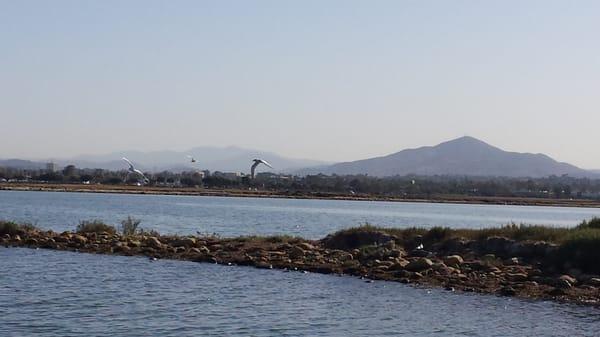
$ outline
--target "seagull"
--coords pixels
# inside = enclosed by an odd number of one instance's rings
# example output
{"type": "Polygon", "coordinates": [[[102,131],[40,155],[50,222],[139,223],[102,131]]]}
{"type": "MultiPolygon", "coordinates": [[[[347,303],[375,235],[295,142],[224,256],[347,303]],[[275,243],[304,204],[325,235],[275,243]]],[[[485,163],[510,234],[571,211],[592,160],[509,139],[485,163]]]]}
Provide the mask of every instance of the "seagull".
{"type": "Polygon", "coordinates": [[[135,168],[131,162],[127,158],[123,157],[122,159],[128,163],[129,167],[127,174],[128,177],[130,173],[131,174],[135,174],[143,178],[144,183],[146,183],[146,185],[149,181],[149,179],[139,170],[135,168]]]}
{"type": "Polygon", "coordinates": [[[273,168],[269,163],[264,160],[260,159],[253,159],[253,164],[251,167],[251,178],[254,179],[255,175],[255,171],[256,167],[260,164],[263,164],[271,168],[273,168]]]}
{"type": "Polygon", "coordinates": [[[189,158],[191,163],[195,163],[196,161],[196,159],[190,155],[187,155],[187,158],[189,158]]]}

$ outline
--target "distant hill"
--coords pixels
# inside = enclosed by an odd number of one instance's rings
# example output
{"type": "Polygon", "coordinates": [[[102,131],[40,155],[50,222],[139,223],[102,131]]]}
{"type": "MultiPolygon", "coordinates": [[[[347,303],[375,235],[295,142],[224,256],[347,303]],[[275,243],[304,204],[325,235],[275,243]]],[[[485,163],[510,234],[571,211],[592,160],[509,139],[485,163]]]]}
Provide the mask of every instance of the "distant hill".
{"type": "Polygon", "coordinates": [[[15,159],[7,159],[1,160],[0,158],[0,167],[12,168],[19,169],[26,169],[30,170],[41,169],[46,167],[46,164],[41,162],[36,162],[27,160],[15,159]]]}
{"type": "Polygon", "coordinates": [[[343,175],[354,174],[366,174],[379,177],[411,174],[422,175],[453,175],[476,176],[529,177],[542,177],[567,174],[576,177],[600,177],[595,173],[581,169],[570,164],[558,162],[543,154],[509,152],[505,151],[472,137],[463,137],[433,146],[427,146],[414,149],[409,149],[385,156],[349,162],[339,163],[327,166],[306,170],[302,173],[318,173],[343,175]]]}

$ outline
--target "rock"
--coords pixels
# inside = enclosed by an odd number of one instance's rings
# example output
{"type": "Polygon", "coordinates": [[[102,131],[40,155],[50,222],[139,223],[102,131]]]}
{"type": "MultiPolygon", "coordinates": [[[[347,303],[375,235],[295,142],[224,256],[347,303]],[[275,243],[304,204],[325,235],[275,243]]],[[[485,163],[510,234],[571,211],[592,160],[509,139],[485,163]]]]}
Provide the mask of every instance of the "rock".
{"type": "Polygon", "coordinates": [[[452,253],[460,253],[464,252],[467,248],[469,244],[468,240],[464,238],[451,238],[453,239],[446,240],[441,247],[442,250],[452,253]]]}
{"type": "Polygon", "coordinates": [[[175,249],[174,253],[182,253],[186,251],[186,247],[182,246],[177,246],[179,247],[175,247],[175,249]]]}
{"type": "Polygon", "coordinates": [[[205,246],[201,246],[199,249],[200,252],[204,254],[210,254],[210,250],[209,248],[205,246]]]}
{"type": "Polygon", "coordinates": [[[20,236],[18,235],[14,235],[13,239],[11,239],[15,242],[20,243],[22,241],[20,236]]]}
{"type": "Polygon", "coordinates": [[[201,254],[201,250],[199,248],[193,247],[189,249],[189,253],[192,253],[201,254]]]}
{"type": "Polygon", "coordinates": [[[75,234],[71,236],[71,241],[76,243],[80,245],[87,243],[88,239],[81,235],[75,234]]]}
{"type": "Polygon", "coordinates": [[[589,285],[596,286],[596,287],[600,286],[600,278],[590,278],[587,282],[589,285]]]}
{"type": "Polygon", "coordinates": [[[516,290],[513,288],[509,286],[504,286],[506,287],[501,288],[499,292],[502,296],[512,296],[516,295],[516,290]]]}
{"type": "Polygon", "coordinates": [[[554,296],[561,296],[566,294],[566,293],[563,288],[557,287],[549,291],[548,292],[549,295],[554,296]]]}
{"type": "Polygon", "coordinates": [[[567,279],[559,278],[555,281],[555,284],[556,288],[563,289],[567,289],[572,288],[573,284],[568,281],[567,279]]]}
{"type": "Polygon", "coordinates": [[[290,258],[295,259],[301,258],[304,257],[305,253],[305,251],[301,248],[297,246],[294,246],[290,249],[289,254],[290,258]]]}
{"type": "Polygon", "coordinates": [[[424,258],[433,256],[434,254],[431,252],[425,250],[419,249],[415,249],[410,252],[410,256],[413,257],[424,257],[424,258]]]}
{"type": "Polygon", "coordinates": [[[528,280],[528,275],[524,273],[508,273],[507,275],[506,273],[506,278],[511,281],[516,282],[523,282],[528,280]]]}
{"type": "Polygon", "coordinates": [[[407,265],[406,265],[405,269],[409,271],[418,272],[426,270],[432,267],[433,263],[430,259],[423,257],[420,258],[412,261],[407,265]]]}
{"type": "Polygon", "coordinates": [[[162,242],[161,244],[160,240],[155,237],[148,237],[147,239],[146,237],[145,243],[148,247],[160,249],[162,246],[162,242]]]}
{"type": "Polygon", "coordinates": [[[300,243],[297,246],[304,250],[312,251],[315,250],[315,247],[312,245],[308,243],[304,242],[300,243]]]}
{"type": "Polygon", "coordinates": [[[394,240],[389,240],[391,241],[388,241],[382,246],[390,250],[392,250],[396,248],[396,244],[394,240]]]}
{"type": "Polygon", "coordinates": [[[443,261],[445,265],[455,267],[460,266],[464,261],[462,257],[458,255],[451,255],[443,258],[443,261]]]}
{"type": "Polygon", "coordinates": [[[141,242],[137,240],[128,240],[127,244],[128,246],[133,248],[138,247],[142,246],[141,245],[141,242]]]}
{"type": "Polygon", "coordinates": [[[512,257],[512,258],[504,260],[503,263],[503,264],[508,266],[519,265],[520,263],[519,259],[516,257],[512,257]]]}
{"type": "Polygon", "coordinates": [[[504,237],[493,236],[486,239],[484,246],[484,251],[496,254],[501,255],[508,253],[514,245],[514,241],[504,237]]]}
{"type": "Polygon", "coordinates": [[[480,260],[484,262],[492,262],[496,261],[496,256],[493,254],[484,254],[486,255],[482,256],[480,260]]]}
{"type": "Polygon", "coordinates": [[[191,247],[195,246],[196,242],[196,240],[195,238],[187,237],[182,237],[180,238],[176,238],[170,242],[171,245],[177,247],[181,246],[184,247],[191,247]]]}
{"type": "Polygon", "coordinates": [[[25,242],[25,244],[30,245],[36,245],[38,244],[38,240],[34,238],[28,238],[25,242]]]}
{"type": "Polygon", "coordinates": [[[397,249],[394,249],[390,250],[389,255],[391,257],[396,257],[396,258],[405,256],[407,254],[401,249],[395,248],[397,249]]]}
{"type": "Polygon", "coordinates": [[[563,281],[567,281],[570,285],[573,285],[577,283],[577,280],[573,277],[569,275],[561,275],[559,278],[559,280],[563,281]]]}
{"type": "Polygon", "coordinates": [[[113,247],[113,252],[129,253],[131,250],[131,248],[127,246],[123,245],[121,246],[119,246],[113,247]]]}

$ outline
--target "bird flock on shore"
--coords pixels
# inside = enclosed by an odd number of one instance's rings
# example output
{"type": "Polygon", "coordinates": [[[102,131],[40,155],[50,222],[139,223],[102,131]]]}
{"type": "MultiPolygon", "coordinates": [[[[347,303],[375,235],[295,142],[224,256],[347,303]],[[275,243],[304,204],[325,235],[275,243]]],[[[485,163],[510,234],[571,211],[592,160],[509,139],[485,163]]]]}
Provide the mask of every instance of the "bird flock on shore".
{"type": "MultiPolygon", "coordinates": [[[[149,180],[144,174],[141,170],[135,168],[135,167],[129,159],[123,157],[122,159],[129,165],[125,179],[127,181],[131,174],[138,178],[138,183],[148,184],[149,180]]],[[[254,179],[257,166],[262,164],[270,168],[274,168],[271,164],[266,161],[262,159],[253,159],[250,168],[251,173],[250,175],[250,179],[254,179]]],[[[188,160],[192,163],[196,163],[198,161],[190,155],[187,155],[188,160]]]]}

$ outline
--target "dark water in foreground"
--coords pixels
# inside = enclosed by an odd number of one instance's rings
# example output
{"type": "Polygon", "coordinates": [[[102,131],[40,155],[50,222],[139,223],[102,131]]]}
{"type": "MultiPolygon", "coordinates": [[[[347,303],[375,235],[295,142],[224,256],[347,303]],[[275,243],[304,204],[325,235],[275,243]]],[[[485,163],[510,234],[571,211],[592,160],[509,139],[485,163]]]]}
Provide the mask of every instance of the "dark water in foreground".
{"type": "Polygon", "coordinates": [[[511,222],[560,226],[573,226],[585,219],[600,215],[600,209],[557,207],[415,203],[353,201],[209,197],[187,196],[141,195],[79,193],[0,191],[0,219],[33,222],[43,228],[59,231],[72,230],[80,220],[98,219],[114,224],[130,215],[140,219],[144,228],[157,230],[162,233],[180,234],[215,233],[225,236],[282,234],[296,235],[313,239],[320,238],[339,229],[355,226],[368,222],[373,224],[392,227],[427,226],[443,226],[467,228],[477,228],[503,225],[511,222]]]}
{"type": "Polygon", "coordinates": [[[597,336],[600,329],[600,310],[591,308],[544,302],[532,302],[492,296],[452,293],[441,290],[427,290],[390,282],[367,283],[356,278],[258,269],[162,260],[153,262],[144,258],[94,255],[40,250],[0,248],[0,336],[240,336],[551,336],[597,336]]]}

